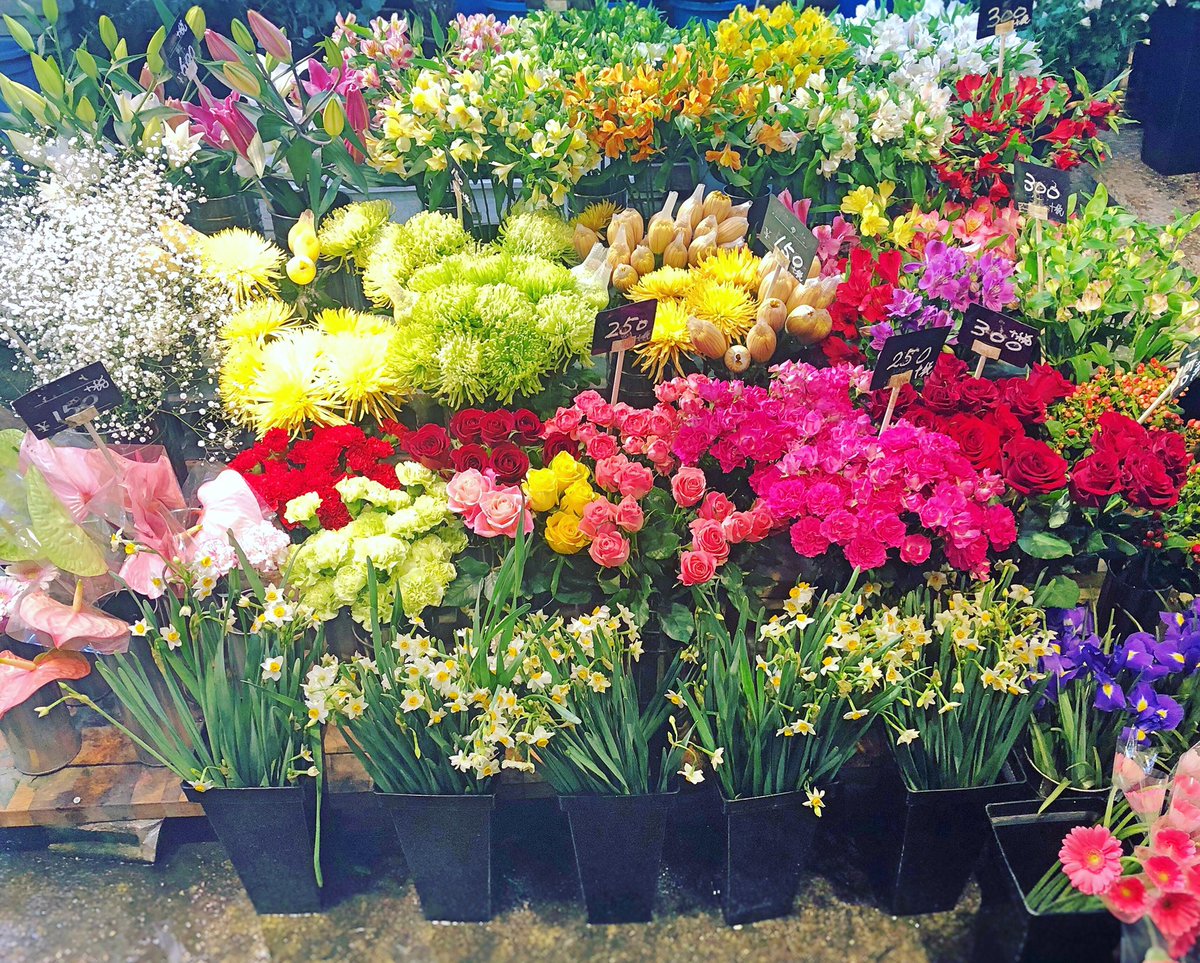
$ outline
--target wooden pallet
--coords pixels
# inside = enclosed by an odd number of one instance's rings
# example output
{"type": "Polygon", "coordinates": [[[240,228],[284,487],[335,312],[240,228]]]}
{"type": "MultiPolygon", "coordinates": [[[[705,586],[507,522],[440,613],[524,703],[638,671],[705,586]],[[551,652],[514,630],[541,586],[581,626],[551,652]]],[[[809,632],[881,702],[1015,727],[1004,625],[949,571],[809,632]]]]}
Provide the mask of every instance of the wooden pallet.
{"type": "MultiPolygon", "coordinates": [[[[55,773],[32,777],[17,772],[5,742],[0,736],[0,828],[40,826],[68,827],[82,824],[204,815],[202,807],[189,802],[181,791],[179,778],[165,768],[146,766],[138,762],[133,746],[119,730],[107,725],[86,725],[82,731],[82,749],[71,764],[55,773]]],[[[325,743],[330,792],[338,793],[370,791],[370,779],[336,727],[327,729],[325,743]]]]}

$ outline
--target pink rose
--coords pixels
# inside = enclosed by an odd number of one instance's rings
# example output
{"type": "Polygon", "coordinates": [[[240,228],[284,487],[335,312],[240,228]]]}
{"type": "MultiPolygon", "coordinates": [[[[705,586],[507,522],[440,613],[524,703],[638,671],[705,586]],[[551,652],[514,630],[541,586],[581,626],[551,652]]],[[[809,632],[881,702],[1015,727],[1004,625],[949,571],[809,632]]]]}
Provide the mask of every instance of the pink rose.
{"type": "Polygon", "coordinates": [[[720,522],[726,518],[735,510],[733,504],[722,492],[708,492],[699,511],[700,518],[710,519],[720,522]]]}
{"type": "Polygon", "coordinates": [[[599,461],[617,454],[619,450],[617,442],[612,436],[605,434],[599,434],[587,441],[586,446],[587,455],[595,461],[599,461]]]}
{"type": "Polygon", "coordinates": [[[710,555],[702,551],[686,551],[681,554],[680,561],[681,568],[680,581],[683,585],[688,586],[703,584],[711,580],[715,574],[716,568],[716,560],[710,555]]]}
{"type": "Polygon", "coordinates": [[[515,538],[519,527],[527,534],[533,530],[532,514],[525,507],[525,499],[520,489],[514,486],[487,491],[480,497],[478,505],[479,511],[473,521],[472,527],[475,532],[486,537],[494,537],[498,535],[515,538]]]}
{"type": "Polygon", "coordinates": [[[915,565],[924,563],[929,558],[931,551],[931,541],[923,535],[913,534],[904,538],[900,546],[900,558],[905,563],[915,565]]]}
{"type": "Polygon", "coordinates": [[[837,509],[825,518],[821,523],[821,532],[829,541],[844,545],[848,543],[858,532],[858,518],[845,509],[837,509]]]}
{"type": "Polygon", "coordinates": [[[583,415],[578,408],[560,408],[551,420],[553,429],[563,434],[571,435],[579,426],[583,419],[583,415]]]}
{"type": "Polygon", "coordinates": [[[690,524],[693,537],[692,544],[693,550],[702,551],[713,556],[718,563],[724,562],[728,558],[729,546],[725,536],[721,522],[710,519],[697,519],[690,524]]]}
{"type": "Polygon", "coordinates": [[[618,487],[617,478],[618,473],[629,463],[629,459],[622,455],[616,455],[596,461],[595,474],[596,484],[605,491],[616,491],[618,487]]]}
{"type": "Polygon", "coordinates": [[[645,453],[647,457],[663,475],[672,467],[674,460],[671,454],[669,445],[661,439],[656,439],[647,445],[645,453]]]}
{"type": "Polygon", "coordinates": [[[582,412],[584,416],[591,418],[594,412],[598,406],[604,404],[603,398],[596,390],[588,390],[579,394],[575,400],[575,406],[582,412]]]}
{"type": "Polygon", "coordinates": [[[645,520],[643,511],[639,503],[631,497],[624,497],[617,507],[613,517],[617,526],[628,533],[635,533],[641,530],[645,520]]]}
{"type": "Polygon", "coordinates": [[[735,511],[721,523],[725,536],[730,543],[739,544],[749,540],[754,530],[754,523],[753,516],[749,513],[737,512],[735,511]]]}
{"type": "Polygon", "coordinates": [[[635,456],[644,454],[647,446],[645,439],[639,436],[631,436],[626,438],[622,445],[622,447],[626,453],[635,456]]]}
{"type": "Polygon", "coordinates": [[[753,530],[749,541],[761,541],[771,534],[774,527],[774,519],[769,509],[764,504],[759,503],[752,508],[750,514],[753,521],[753,530]]]}
{"type": "Polygon", "coordinates": [[[446,485],[448,507],[454,512],[473,517],[483,494],[494,488],[494,484],[477,469],[471,469],[454,475],[446,485]]]}
{"type": "Polygon", "coordinates": [[[613,406],[605,402],[601,403],[593,407],[588,416],[596,424],[602,427],[609,427],[614,423],[615,417],[613,406]]]}
{"type": "Polygon", "coordinates": [[[672,492],[675,502],[682,507],[691,507],[698,503],[704,495],[706,490],[706,478],[703,470],[696,467],[681,467],[671,481],[672,492]]]}
{"type": "Polygon", "coordinates": [[[632,497],[638,499],[644,498],[654,486],[654,474],[642,464],[630,462],[618,470],[615,476],[618,490],[622,496],[632,497]]]}
{"type": "Polygon", "coordinates": [[[627,538],[615,530],[600,533],[592,542],[589,548],[589,555],[597,564],[607,568],[615,568],[621,566],[628,560],[630,549],[630,544],[627,538]]]}
{"type": "Polygon", "coordinates": [[[602,532],[612,529],[616,509],[614,505],[602,496],[585,505],[579,525],[579,530],[588,537],[595,539],[602,532]]]}

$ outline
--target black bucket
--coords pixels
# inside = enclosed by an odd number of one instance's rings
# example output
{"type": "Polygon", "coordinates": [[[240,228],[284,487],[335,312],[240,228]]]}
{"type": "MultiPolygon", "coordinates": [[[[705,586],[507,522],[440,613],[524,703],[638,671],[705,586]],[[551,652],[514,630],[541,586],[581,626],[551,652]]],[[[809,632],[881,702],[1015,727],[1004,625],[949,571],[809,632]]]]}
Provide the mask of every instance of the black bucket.
{"type": "Polygon", "coordinates": [[[1040,800],[987,805],[991,836],[978,872],[982,903],[976,918],[972,963],[1108,963],[1113,960],[1120,940],[1120,923],[1105,910],[1078,913],[1038,914],[1031,911],[1025,897],[1056,862],[1063,838],[1073,826],[1094,824],[1103,814],[1104,804],[1081,802],[1078,808],[1039,813],[1040,800]]]}
{"type": "Polygon", "coordinates": [[[737,925],[790,915],[794,905],[800,874],[807,857],[817,825],[817,817],[804,809],[805,793],[796,792],[723,801],[727,835],[722,900],[722,910],[726,924],[737,925]]]}
{"type": "Polygon", "coordinates": [[[417,795],[375,792],[379,804],[391,815],[400,844],[417,890],[425,917],[430,920],[458,922],[486,922],[492,914],[492,822],[495,799],[493,795],[417,795]]]}
{"type": "Polygon", "coordinates": [[[1003,769],[1001,782],[977,788],[915,791],[908,789],[896,769],[880,796],[874,835],[876,840],[875,885],[879,900],[887,911],[898,916],[948,911],[956,907],[990,834],[986,808],[989,804],[1025,798],[1030,794],[1023,768],[1013,755],[1003,769]]]}
{"type": "Polygon", "coordinates": [[[649,922],[652,918],[668,814],[675,806],[676,792],[659,794],[627,795],[577,795],[560,797],[559,802],[569,821],[579,877],[590,924],[649,922]]]}
{"type": "Polygon", "coordinates": [[[306,778],[301,784],[289,787],[228,789],[215,787],[200,793],[185,783],[184,792],[189,800],[202,806],[213,830],[224,847],[257,913],[262,914],[286,914],[315,913],[321,910],[321,887],[317,881],[314,865],[317,796],[315,780],[306,778]]]}

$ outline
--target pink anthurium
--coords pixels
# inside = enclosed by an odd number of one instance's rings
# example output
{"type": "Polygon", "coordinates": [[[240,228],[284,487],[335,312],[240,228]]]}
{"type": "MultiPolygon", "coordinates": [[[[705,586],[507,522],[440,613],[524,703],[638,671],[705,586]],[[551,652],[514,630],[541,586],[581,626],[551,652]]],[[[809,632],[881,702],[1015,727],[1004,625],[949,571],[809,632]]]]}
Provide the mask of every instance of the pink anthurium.
{"type": "Polygon", "coordinates": [[[81,581],[77,585],[74,603],[64,604],[42,590],[30,592],[21,598],[11,614],[9,629],[25,629],[33,634],[38,643],[49,648],[77,650],[89,647],[102,654],[110,654],[127,651],[131,627],[124,621],[109,615],[83,601],[81,581]]]}
{"type": "Polygon", "coordinates": [[[49,487],[70,513],[76,522],[83,522],[90,516],[97,516],[119,524],[123,494],[118,483],[119,478],[102,452],[96,449],[54,445],[46,440],[39,440],[31,433],[27,433],[21,444],[20,461],[23,468],[36,467],[43,475],[49,487]]]}
{"type": "Polygon", "coordinates": [[[231,470],[224,470],[213,479],[200,487],[197,494],[201,507],[197,537],[215,536],[223,540],[231,533],[235,539],[239,539],[250,529],[261,524],[265,518],[263,510],[255,494],[241,474],[231,470]]]}
{"type": "Polygon", "coordinates": [[[32,660],[21,659],[8,650],[0,651],[0,719],[13,708],[23,703],[45,685],[62,680],[78,680],[89,674],[90,666],[86,658],[76,652],[52,650],[38,655],[32,660]]]}

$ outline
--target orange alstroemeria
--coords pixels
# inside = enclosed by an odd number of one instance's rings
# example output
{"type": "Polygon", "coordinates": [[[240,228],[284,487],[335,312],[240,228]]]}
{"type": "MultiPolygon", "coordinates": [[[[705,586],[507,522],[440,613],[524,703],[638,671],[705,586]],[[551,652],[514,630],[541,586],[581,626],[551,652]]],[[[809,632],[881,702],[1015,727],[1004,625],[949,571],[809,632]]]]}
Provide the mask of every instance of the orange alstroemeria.
{"type": "Polygon", "coordinates": [[[705,156],[706,161],[718,163],[718,166],[725,167],[734,171],[740,170],[742,165],[741,154],[727,145],[721,150],[707,150],[705,156]]]}
{"type": "Polygon", "coordinates": [[[764,124],[755,136],[756,142],[767,152],[785,152],[787,148],[782,138],[782,124],[777,122],[773,124],[764,124]]]}

